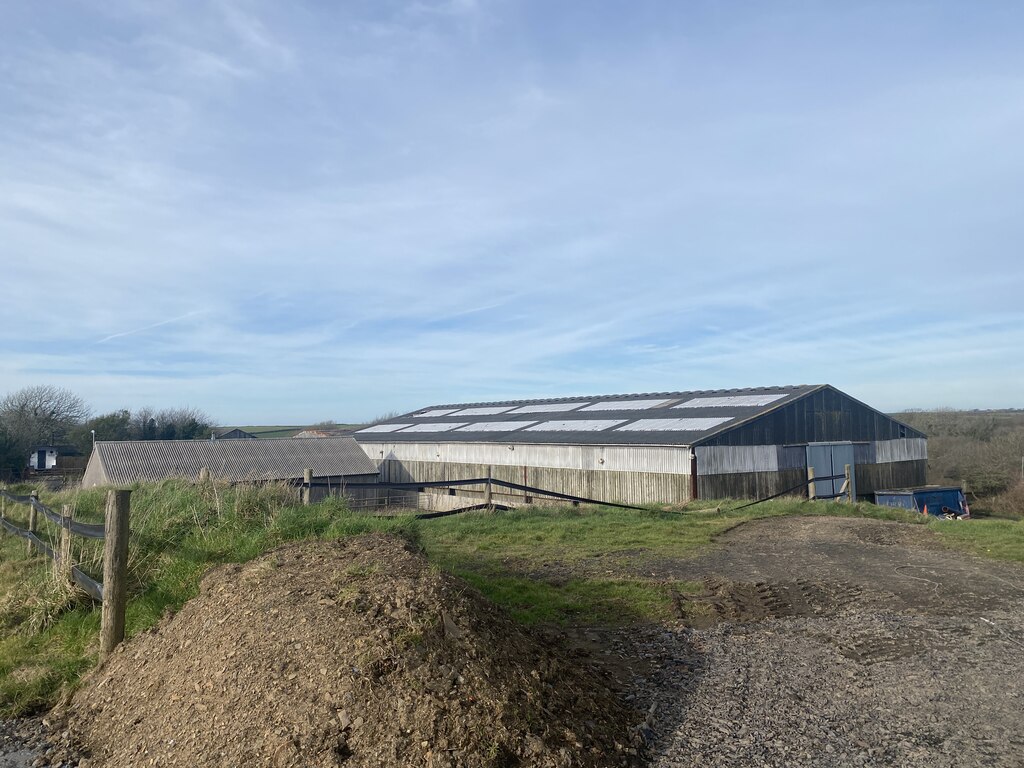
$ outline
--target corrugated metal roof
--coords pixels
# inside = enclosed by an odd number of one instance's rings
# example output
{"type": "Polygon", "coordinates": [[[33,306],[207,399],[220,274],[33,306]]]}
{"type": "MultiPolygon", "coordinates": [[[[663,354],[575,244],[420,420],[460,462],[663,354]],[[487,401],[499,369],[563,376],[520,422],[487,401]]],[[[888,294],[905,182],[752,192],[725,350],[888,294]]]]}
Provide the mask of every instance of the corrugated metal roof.
{"type": "Polygon", "coordinates": [[[796,400],[828,385],[787,385],[785,386],[705,391],[684,391],[552,398],[548,399],[433,405],[399,416],[355,433],[356,439],[364,443],[387,442],[466,442],[592,444],[637,444],[692,445],[796,400]],[[497,424],[511,425],[498,431],[497,424]],[[602,419],[594,419],[595,412],[599,412],[602,419]],[[573,423],[579,421],[579,429],[573,429],[573,423]]]}
{"type": "Polygon", "coordinates": [[[82,485],[131,483],[137,481],[149,481],[178,476],[196,478],[204,466],[215,477],[232,481],[257,481],[301,478],[305,469],[312,469],[314,477],[329,477],[377,474],[377,468],[352,437],[334,437],[330,438],[261,438],[243,440],[119,441],[97,441],[82,485]]]}

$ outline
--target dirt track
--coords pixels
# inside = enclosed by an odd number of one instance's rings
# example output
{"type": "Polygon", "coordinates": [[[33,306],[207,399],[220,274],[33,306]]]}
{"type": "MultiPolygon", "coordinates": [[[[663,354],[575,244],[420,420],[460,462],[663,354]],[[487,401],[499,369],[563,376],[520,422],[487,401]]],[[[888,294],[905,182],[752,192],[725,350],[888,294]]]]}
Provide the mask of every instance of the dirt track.
{"type": "MultiPolygon", "coordinates": [[[[722,539],[723,548],[694,561],[657,563],[651,570],[679,579],[718,579],[755,584],[790,585],[799,584],[834,596],[837,608],[846,605],[938,615],[980,615],[1018,605],[1024,596],[1024,572],[1012,565],[959,554],[938,546],[927,527],[857,518],[790,517],[748,523],[731,530],[722,539]]],[[[813,615],[829,611],[827,603],[809,614],[798,608],[794,615],[813,615]]]]}
{"type": "Polygon", "coordinates": [[[696,560],[644,564],[644,573],[703,581],[705,592],[689,602],[690,625],[607,639],[622,656],[649,659],[650,671],[631,680],[633,695],[656,706],[652,726],[656,767],[709,765],[730,766],[1024,766],[1024,611],[1024,569],[938,549],[922,527],[848,518],[783,518],[745,524],[724,535],[721,549],[696,560]]]}

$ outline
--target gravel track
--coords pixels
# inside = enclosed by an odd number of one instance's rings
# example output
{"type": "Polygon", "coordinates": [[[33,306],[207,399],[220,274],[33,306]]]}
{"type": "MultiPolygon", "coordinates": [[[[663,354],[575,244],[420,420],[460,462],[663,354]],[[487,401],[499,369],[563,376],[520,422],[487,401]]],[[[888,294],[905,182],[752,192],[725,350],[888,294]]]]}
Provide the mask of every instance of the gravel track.
{"type": "Polygon", "coordinates": [[[1020,726],[1024,665],[1016,638],[1024,636],[1024,624],[1018,615],[993,615],[992,622],[849,611],[840,616],[764,620],[756,624],[723,624],[701,631],[681,626],[631,635],[612,642],[613,653],[649,660],[650,671],[632,681],[632,694],[639,704],[654,711],[650,721],[651,767],[708,766],[1024,766],[1024,740],[1020,726]]]}
{"type": "Polygon", "coordinates": [[[631,695],[654,712],[651,718],[652,768],[695,766],[904,766],[917,767],[1024,766],[1024,569],[936,549],[925,531],[914,526],[855,519],[791,518],[743,525],[722,539],[723,548],[695,561],[671,564],[676,573],[701,578],[707,590],[695,600],[707,608],[705,629],[679,625],[611,638],[609,653],[622,659],[645,659],[650,671],[630,680],[631,695]]]}
{"type": "Polygon", "coordinates": [[[70,735],[65,731],[51,727],[47,720],[37,717],[9,720],[0,719],[0,768],[40,768],[44,766],[53,766],[57,768],[76,768],[79,759],[71,754],[70,735]]]}

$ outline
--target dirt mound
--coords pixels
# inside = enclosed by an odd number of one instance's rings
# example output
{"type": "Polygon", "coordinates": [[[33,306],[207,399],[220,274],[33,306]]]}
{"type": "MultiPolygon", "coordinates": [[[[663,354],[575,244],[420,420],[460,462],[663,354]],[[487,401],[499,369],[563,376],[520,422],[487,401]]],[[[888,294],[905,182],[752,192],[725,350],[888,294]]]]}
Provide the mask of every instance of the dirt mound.
{"type": "Polygon", "coordinates": [[[631,725],[643,718],[620,703],[597,673],[554,644],[520,627],[466,584],[434,569],[401,539],[374,534],[334,543],[310,543],[282,548],[245,565],[222,567],[205,576],[199,595],[174,616],[119,649],[71,700],[66,722],[93,756],[88,765],[212,766],[514,766],[608,766],[634,763],[631,725]]]}

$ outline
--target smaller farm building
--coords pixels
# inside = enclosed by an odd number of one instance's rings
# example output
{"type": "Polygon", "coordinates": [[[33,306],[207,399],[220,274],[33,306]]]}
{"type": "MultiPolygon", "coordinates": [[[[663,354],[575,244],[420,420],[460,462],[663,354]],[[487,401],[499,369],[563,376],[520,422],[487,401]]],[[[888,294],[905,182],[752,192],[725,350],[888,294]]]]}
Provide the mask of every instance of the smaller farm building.
{"type": "MultiPolygon", "coordinates": [[[[811,467],[818,479],[843,474],[846,464],[851,466],[857,496],[871,497],[875,490],[924,484],[928,457],[925,435],[827,384],[743,389],[671,392],[438,405],[431,406],[369,426],[354,434],[365,453],[380,464],[381,482],[435,482],[491,476],[496,479],[602,501],[632,503],[685,502],[695,498],[764,497],[787,491],[800,493],[811,467]]],[[[815,482],[817,497],[837,496],[843,477],[815,482]]],[[[454,489],[443,493],[473,495],[480,492],[454,489]]],[[[517,491],[501,499],[515,503],[517,491]]]]}
{"type": "Polygon", "coordinates": [[[258,436],[249,432],[239,428],[223,428],[213,433],[213,438],[218,440],[235,439],[254,439],[258,436]]]}
{"type": "Polygon", "coordinates": [[[212,477],[233,482],[301,481],[307,468],[318,481],[342,485],[346,482],[376,482],[378,475],[375,465],[351,437],[300,439],[258,439],[147,441],[96,441],[83,478],[83,487],[129,484],[138,481],[155,481],[170,477],[197,478],[204,468],[209,470],[212,477]]]}
{"type": "Polygon", "coordinates": [[[35,447],[28,458],[27,465],[38,472],[56,469],[72,469],[80,472],[84,463],[84,458],[78,449],[70,445],[47,445],[35,447]]]}

